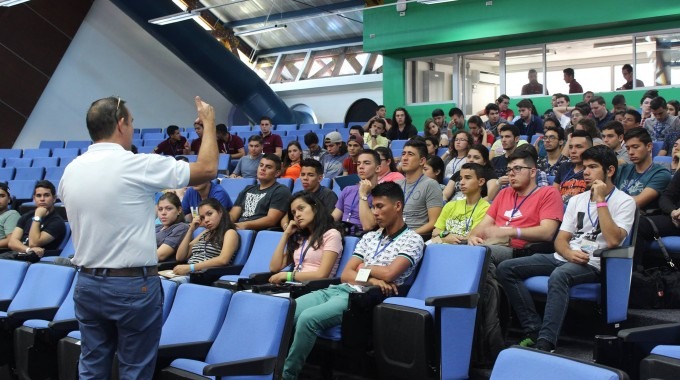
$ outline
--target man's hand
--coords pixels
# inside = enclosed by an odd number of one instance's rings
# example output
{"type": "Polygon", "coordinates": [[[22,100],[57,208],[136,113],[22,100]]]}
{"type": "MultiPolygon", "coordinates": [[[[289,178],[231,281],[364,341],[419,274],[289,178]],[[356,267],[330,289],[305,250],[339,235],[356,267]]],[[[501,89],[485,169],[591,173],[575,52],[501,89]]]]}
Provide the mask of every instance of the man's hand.
{"type": "Polygon", "coordinates": [[[39,207],[35,209],[35,213],[34,216],[37,217],[41,218],[45,217],[48,213],[48,209],[44,207],[39,207]]]}
{"type": "Polygon", "coordinates": [[[198,118],[205,124],[207,120],[214,125],[215,117],[214,108],[210,105],[202,101],[202,99],[198,96],[195,97],[195,103],[197,108],[198,118]]]}
{"type": "Polygon", "coordinates": [[[670,216],[673,223],[676,227],[680,228],[680,208],[671,212],[670,216]]]}
{"type": "Polygon", "coordinates": [[[269,278],[268,282],[274,284],[278,284],[283,283],[287,281],[287,278],[288,272],[280,272],[273,275],[269,278]]]}
{"type": "Polygon", "coordinates": [[[500,186],[505,186],[509,184],[509,177],[506,175],[497,179],[500,186]]]}
{"type": "Polygon", "coordinates": [[[579,250],[574,250],[570,249],[565,252],[560,254],[567,260],[572,263],[584,265],[588,263],[590,259],[589,255],[579,250]]]}
{"type": "Polygon", "coordinates": [[[470,238],[469,236],[468,243],[470,245],[475,245],[473,246],[479,245],[483,245],[484,243],[484,239],[480,237],[476,236],[471,236],[470,238]]]}
{"type": "Polygon", "coordinates": [[[45,250],[44,248],[38,247],[34,247],[30,248],[31,252],[35,253],[38,257],[42,258],[44,256],[45,250]]]}
{"type": "Polygon", "coordinates": [[[592,182],[591,187],[591,192],[593,201],[598,202],[605,202],[606,200],[607,192],[606,185],[603,181],[598,179],[592,182]]]}
{"type": "Polygon", "coordinates": [[[177,275],[186,275],[190,273],[190,266],[188,265],[184,264],[182,265],[178,265],[173,268],[173,273],[177,275]]]}
{"type": "Polygon", "coordinates": [[[370,180],[366,179],[359,181],[359,196],[362,197],[367,197],[370,192],[373,188],[374,187],[370,180]]]}
{"type": "Polygon", "coordinates": [[[393,294],[397,295],[398,294],[398,290],[396,285],[392,283],[389,283],[379,279],[371,277],[368,281],[368,284],[380,287],[382,292],[385,296],[389,296],[393,294]]]}

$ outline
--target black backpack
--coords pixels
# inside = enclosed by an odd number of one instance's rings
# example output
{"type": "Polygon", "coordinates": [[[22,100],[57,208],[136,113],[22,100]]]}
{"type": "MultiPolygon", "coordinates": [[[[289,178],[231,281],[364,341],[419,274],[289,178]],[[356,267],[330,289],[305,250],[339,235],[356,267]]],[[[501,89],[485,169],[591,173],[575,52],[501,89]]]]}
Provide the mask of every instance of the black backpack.
{"type": "Polygon", "coordinates": [[[471,361],[471,367],[488,369],[492,368],[501,350],[505,349],[505,338],[510,320],[511,316],[509,303],[501,285],[496,279],[494,270],[489,269],[483,289],[481,289],[480,299],[478,305],[471,361]]]}

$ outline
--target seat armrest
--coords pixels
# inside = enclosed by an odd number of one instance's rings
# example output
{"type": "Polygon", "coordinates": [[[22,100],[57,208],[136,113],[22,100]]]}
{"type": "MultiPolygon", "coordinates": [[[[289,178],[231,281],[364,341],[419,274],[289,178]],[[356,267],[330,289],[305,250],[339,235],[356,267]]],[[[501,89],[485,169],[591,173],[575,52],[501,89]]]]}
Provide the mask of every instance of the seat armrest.
{"type": "Polygon", "coordinates": [[[50,307],[46,308],[41,308],[20,310],[9,312],[6,316],[14,321],[19,321],[22,323],[27,320],[32,319],[48,320],[52,320],[54,316],[58,310],[58,307],[50,307]]]}
{"type": "Polygon", "coordinates": [[[632,259],[634,252],[634,247],[616,247],[618,248],[604,249],[599,249],[594,251],[593,254],[595,257],[614,258],[625,258],[632,259]]]}
{"type": "Polygon", "coordinates": [[[210,285],[212,283],[220,277],[226,275],[239,275],[243,267],[244,266],[238,265],[232,266],[222,266],[203,269],[197,271],[189,274],[189,278],[191,283],[206,285],[210,285]]]}
{"type": "Polygon", "coordinates": [[[178,344],[164,345],[158,347],[158,358],[185,358],[197,360],[203,360],[207,355],[213,343],[212,341],[202,341],[200,342],[195,342],[178,344]]]}
{"type": "Polygon", "coordinates": [[[168,261],[158,262],[158,270],[161,271],[166,270],[170,270],[172,269],[177,265],[181,263],[175,260],[172,260],[168,261]]]}
{"type": "Polygon", "coordinates": [[[269,278],[274,274],[271,272],[260,272],[258,273],[254,273],[250,274],[248,283],[251,285],[268,283],[269,278]]]}
{"type": "Polygon", "coordinates": [[[64,336],[68,333],[79,329],[79,327],[77,319],[67,319],[65,320],[49,322],[48,326],[53,332],[54,335],[60,336],[64,336]]]}
{"type": "Polygon", "coordinates": [[[324,289],[332,285],[338,285],[342,282],[339,277],[334,278],[330,278],[313,280],[303,282],[301,285],[296,285],[291,287],[290,296],[294,299],[309,293],[313,291],[324,289]]]}
{"type": "Polygon", "coordinates": [[[203,371],[203,375],[212,376],[252,376],[273,374],[277,360],[277,356],[266,356],[257,358],[247,359],[229,362],[213,364],[204,367],[203,371]]]}
{"type": "Polygon", "coordinates": [[[513,258],[528,256],[530,256],[536,253],[546,253],[555,252],[554,245],[554,241],[540,241],[538,242],[530,242],[521,248],[517,248],[513,249],[513,258]]]}
{"type": "Polygon", "coordinates": [[[427,306],[441,307],[462,308],[472,308],[476,307],[479,299],[479,293],[468,293],[466,294],[453,295],[447,296],[429,297],[424,301],[427,306]]]}
{"type": "Polygon", "coordinates": [[[60,256],[60,255],[62,251],[61,249],[56,249],[52,250],[45,250],[43,256],[43,257],[60,256]]]}
{"type": "Polygon", "coordinates": [[[0,300],[0,311],[6,311],[10,304],[12,300],[0,300]]]}
{"type": "Polygon", "coordinates": [[[621,330],[618,333],[618,337],[627,343],[645,343],[668,344],[680,344],[680,323],[672,323],[670,324],[665,324],[633,328],[621,330]]]}
{"type": "Polygon", "coordinates": [[[240,289],[237,282],[231,281],[217,280],[211,285],[213,286],[221,288],[231,290],[229,291],[235,292],[244,289],[240,289]]]}

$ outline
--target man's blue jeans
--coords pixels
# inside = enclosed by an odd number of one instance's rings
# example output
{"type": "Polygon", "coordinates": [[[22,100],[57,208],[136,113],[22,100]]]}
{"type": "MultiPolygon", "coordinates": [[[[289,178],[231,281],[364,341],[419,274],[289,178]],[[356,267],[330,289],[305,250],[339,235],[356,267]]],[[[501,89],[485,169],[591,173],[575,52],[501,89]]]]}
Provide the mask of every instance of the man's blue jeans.
{"type": "Polygon", "coordinates": [[[599,281],[599,272],[594,266],[576,264],[562,261],[555,259],[553,254],[535,254],[531,256],[502,261],[496,270],[497,277],[503,286],[512,306],[515,311],[526,334],[538,332],[538,339],[545,339],[553,344],[556,344],[569,303],[569,291],[571,286],[579,284],[599,281]],[[536,311],[534,303],[530,293],[522,281],[533,276],[550,276],[548,283],[548,291],[543,322],[536,311]]]}
{"type": "Polygon", "coordinates": [[[109,379],[114,353],[118,353],[120,379],[151,379],[153,375],[162,325],[162,307],[163,301],[161,284],[158,276],[134,277],[124,277],[96,276],[79,272],[74,294],[75,310],[82,336],[79,369],[80,379],[109,379]]]}

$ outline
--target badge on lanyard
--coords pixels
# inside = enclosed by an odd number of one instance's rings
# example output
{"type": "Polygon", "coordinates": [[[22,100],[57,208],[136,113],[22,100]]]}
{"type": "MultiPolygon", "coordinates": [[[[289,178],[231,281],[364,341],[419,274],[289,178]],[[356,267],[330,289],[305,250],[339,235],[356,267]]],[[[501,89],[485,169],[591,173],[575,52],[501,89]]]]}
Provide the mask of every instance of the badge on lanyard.
{"type": "Polygon", "coordinates": [[[588,234],[589,235],[584,235],[581,241],[581,251],[590,255],[591,255],[595,252],[594,251],[598,249],[598,245],[596,241],[596,237],[588,234]]]}
{"type": "Polygon", "coordinates": [[[370,268],[362,268],[361,270],[360,268],[355,279],[355,281],[360,282],[367,282],[369,278],[371,270],[370,268]]]}

